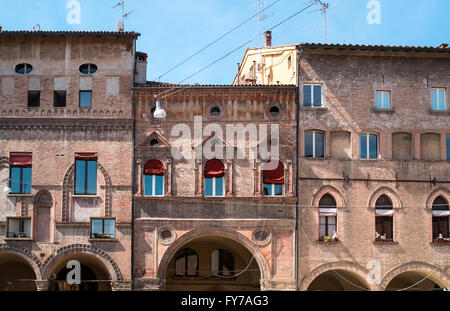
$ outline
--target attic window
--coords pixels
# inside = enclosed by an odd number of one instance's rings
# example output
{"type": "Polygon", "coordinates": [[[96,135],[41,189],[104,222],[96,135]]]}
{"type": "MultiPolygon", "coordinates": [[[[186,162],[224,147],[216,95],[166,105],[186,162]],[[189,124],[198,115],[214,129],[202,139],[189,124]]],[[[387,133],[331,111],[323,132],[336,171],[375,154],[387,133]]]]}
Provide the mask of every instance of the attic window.
{"type": "Polygon", "coordinates": [[[153,147],[157,147],[159,144],[158,140],[157,139],[153,139],[150,141],[150,145],[153,147]]]}
{"type": "Polygon", "coordinates": [[[16,65],[15,70],[15,71],[17,74],[26,75],[30,73],[33,69],[32,65],[24,63],[16,65]]]}
{"type": "Polygon", "coordinates": [[[82,64],[79,68],[79,69],[82,74],[94,74],[97,70],[97,66],[94,64],[82,64]]]}

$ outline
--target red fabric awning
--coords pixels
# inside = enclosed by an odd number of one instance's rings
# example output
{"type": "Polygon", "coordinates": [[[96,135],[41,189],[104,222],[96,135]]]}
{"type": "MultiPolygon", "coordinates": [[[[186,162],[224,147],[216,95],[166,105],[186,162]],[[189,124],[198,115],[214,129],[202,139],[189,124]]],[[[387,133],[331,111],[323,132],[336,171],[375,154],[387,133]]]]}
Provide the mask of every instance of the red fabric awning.
{"type": "Polygon", "coordinates": [[[31,167],[32,165],[32,153],[25,153],[14,152],[10,153],[10,166],[21,167],[31,167]]]}
{"type": "Polygon", "coordinates": [[[284,166],[279,160],[278,165],[277,169],[271,170],[263,170],[263,183],[266,184],[284,184],[284,166]]]}
{"type": "Polygon", "coordinates": [[[96,161],[98,157],[98,154],[96,153],[75,153],[75,159],[78,160],[92,161],[96,161]]]}
{"type": "Polygon", "coordinates": [[[150,175],[163,176],[164,174],[164,166],[161,161],[157,160],[148,160],[144,166],[144,175],[150,175]]]}
{"type": "Polygon", "coordinates": [[[221,160],[214,159],[206,162],[204,170],[204,177],[206,178],[210,178],[217,177],[215,178],[223,177],[224,175],[224,165],[221,160]]]}

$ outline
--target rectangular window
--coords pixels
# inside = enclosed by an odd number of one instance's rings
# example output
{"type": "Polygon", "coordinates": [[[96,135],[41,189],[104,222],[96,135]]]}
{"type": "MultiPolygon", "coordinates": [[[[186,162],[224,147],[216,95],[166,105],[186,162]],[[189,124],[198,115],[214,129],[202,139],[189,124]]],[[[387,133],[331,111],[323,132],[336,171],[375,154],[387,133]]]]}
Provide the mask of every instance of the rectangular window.
{"type": "Polygon", "coordinates": [[[389,109],[390,107],[390,92],[388,91],[376,91],[376,108],[381,109],[389,109]]]}
{"type": "Polygon", "coordinates": [[[359,145],[360,143],[360,158],[363,159],[377,159],[378,155],[378,150],[377,135],[373,134],[360,134],[359,145]]]}
{"type": "Polygon", "coordinates": [[[443,88],[433,88],[431,92],[432,92],[431,96],[432,106],[432,110],[446,110],[446,106],[445,104],[446,100],[445,96],[446,96],[445,91],[447,91],[443,88]]]}
{"type": "Polygon", "coordinates": [[[91,218],[91,238],[100,238],[107,239],[109,238],[114,239],[115,237],[115,219],[111,218],[91,218]]]}
{"type": "Polygon", "coordinates": [[[75,195],[95,195],[97,192],[97,160],[81,160],[77,159],[76,162],[75,190],[75,195]]]}
{"type": "Polygon", "coordinates": [[[162,196],[164,191],[164,176],[152,175],[145,175],[144,186],[144,195],[147,196],[162,196]]]}
{"type": "Polygon", "coordinates": [[[312,84],[307,84],[303,85],[303,106],[308,106],[321,107],[322,105],[322,85],[312,84]]]}
{"type": "Polygon", "coordinates": [[[392,241],[393,239],[393,217],[391,216],[376,216],[376,239],[379,240],[388,240],[392,241]]]}
{"type": "Polygon", "coordinates": [[[205,178],[205,196],[223,196],[224,194],[224,182],[223,177],[213,177],[211,178],[205,178]]]}
{"type": "Polygon", "coordinates": [[[263,187],[263,191],[265,196],[279,196],[283,195],[283,189],[282,184],[264,184],[263,187]]]}
{"type": "Polygon", "coordinates": [[[85,107],[89,108],[92,107],[92,91],[80,91],[79,99],[79,103],[80,107],[85,107]]]}
{"type": "Polygon", "coordinates": [[[27,194],[31,193],[32,173],[32,153],[17,153],[10,153],[10,183],[11,193],[16,194],[27,194]]]}
{"type": "Polygon", "coordinates": [[[28,91],[28,107],[40,107],[40,91],[28,91]]]}
{"type": "Polygon", "coordinates": [[[337,221],[336,216],[319,216],[319,240],[322,241],[324,236],[328,236],[331,237],[336,231],[337,230],[336,225],[337,221]]]}
{"type": "Polygon", "coordinates": [[[7,235],[5,235],[9,238],[31,238],[31,218],[29,217],[8,217],[7,220],[7,235]]]}
{"type": "Polygon", "coordinates": [[[54,107],[66,107],[66,91],[54,91],[54,107]]]}
{"type": "Polygon", "coordinates": [[[447,155],[446,157],[447,161],[450,161],[450,135],[447,135],[446,138],[446,151],[447,155]]]}
{"type": "Polygon", "coordinates": [[[324,157],[324,134],[319,132],[313,131],[309,132],[305,132],[305,157],[322,158],[324,157]]]}

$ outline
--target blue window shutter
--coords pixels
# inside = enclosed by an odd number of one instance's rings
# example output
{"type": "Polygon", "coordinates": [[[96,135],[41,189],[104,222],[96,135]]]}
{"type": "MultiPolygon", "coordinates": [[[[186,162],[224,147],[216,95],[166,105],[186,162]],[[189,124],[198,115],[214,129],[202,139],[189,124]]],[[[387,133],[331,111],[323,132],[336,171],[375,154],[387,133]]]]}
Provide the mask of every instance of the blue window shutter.
{"type": "Polygon", "coordinates": [[[163,188],[164,180],[164,176],[155,176],[155,195],[163,195],[163,188]]]}
{"type": "Polygon", "coordinates": [[[272,195],[272,184],[264,184],[264,195],[268,195],[268,196],[272,195]]]}
{"type": "Polygon", "coordinates": [[[205,178],[205,196],[212,196],[213,192],[212,188],[213,184],[212,178],[205,178]]]}
{"type": "Polygon", "coordinates": [[[361,134],[359,137],[360,157],[362,159],[366,159],[367,157],[367,134],[361,134]]]}
{"type": "Polygon", "coordinates": [[[217,177],[215,181],[216,195],[217,196],[223,196],[223,189],[224,183],[223,185],[224,177],[217,177]]]}
{"type": "Polygon", "coordinates": [[[102,230],[103,223],[102,219],[92,219],[91,224],[91,238],[94,238],[96,233],[103,233],[103,228],[102,230]]]}
{"type": "Polygon", "coordinates": [[[85,178],[86,180],[85,172],[85,168],[86,162],[82,160],[76,160],[76,172],[75,181],[76,181],[75,188],[75,194],[85,194],[85,178]]]}
{"type": "Polygon", "coordinates": [[[382,101],[382,93],[380,92],[376,92],[376,108],[382,109],[383,108],[382,101]]]}
{"type": "Polygon", "coordinates": [[[282,185],[280,184],[275,184],[274,187],[274,195],[282,195],[282,185]]]}
{"type": "Polygon", "coordinates": [[[32,174],[32,170],[31,167],[27,167],[23,168],[23,180],[22,178],[23,186],[23,193],[31,193],[32,174]]]}
{"type": "Polygon", "coordinates": [[[12,167],[11,170],[11,179],[10,183],[11,189],[11,193],[20,193],[21,189],[20,172],[20,168],[18,167],[12,167]]]}
{"type": "Polygon", "coordinates": [[[322,86],[320,85],[314,85],[314,106],[322,106],[322,86]]]}
{"type": "Polygon", "coordinates": [[[439,100],[438,107],[439,105],[438,109],[441,110],[445,110],[445,91],[446,90],[443,89],[439,90],[439,100]]]}
{"type": "Polygon", "coordinates": [[[312,105],[311,98],[311,85],[304,85],[303,88],[303,105],[306,106],[310,106],[312,105]]]}
{"type": "Polygon", "coordinates": [[[96,194],[97,192],[97,161],[87,161],[88,168],[87,185],[87,193],[90,194],[96,194]]]}
{"type": "Polygon", "coordinates": [[[318,158],[323,158],[324,156],[324,134],[322,133],[315,132],[315,157],[318,158]]]}
{"type": "Polygon", "coordinates": [[[92,91],[81,91],[79,95],[80,97],[80,107],[91,107],[92,105],[92,91]]]}
{"type": "Polygon", "coordinates": [[[144,195],[149,196],[153,195],[152,190],[153,175],[145,175],[144,186],[144,195]]]}
{"type": "Polygon", "coordinates": [[[313,133],[311,132],[305,132],[305,157],[312,157],[313,155],[313,133]]]}
{"type": "Polygon", "coordinates": [[[450,135],[447,135],[446,140],[446,145],[447,157],[447,161],[450,161],[450,135]]]}
{"type": "Polygon", "coordinates": [[[383,92],[383,108],[388,109],[390,107],[390,103],[389,92],[383,92]]]}
{"type": "Polygon", "coordinates": [[[369,158],[372,159],[376,159],[377,157],[378,152],[377,151],[377,136],[372,134],[370,134],[369,137],[369,158]]]}
{"type": "Polygon", "coordinates": [[[437,98],[437,94],[438,90],[434,89],[432,91],[432,110],[437,110],[438,108],[437,98]]]}

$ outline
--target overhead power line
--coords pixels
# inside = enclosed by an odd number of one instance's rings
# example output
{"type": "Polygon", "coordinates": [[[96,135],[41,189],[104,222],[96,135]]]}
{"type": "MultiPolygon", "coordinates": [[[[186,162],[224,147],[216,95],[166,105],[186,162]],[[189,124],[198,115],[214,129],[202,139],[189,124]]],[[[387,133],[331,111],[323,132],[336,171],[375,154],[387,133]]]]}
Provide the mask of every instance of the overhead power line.
{"type": "MultiPolygon", "coordinates": [[[[259,35],[247,41],[236,48],[217,59],[211,63],[205,66],[194,73],[190,75],[186,78],[180,81],[179,84],[180,84],[208,68],[230,55],[244,46],[255,40],[259,38],[259,35]]],[[[268,29],[267,31],[271,31],[284,23],[289,20],[316,4],[317,3],[313,0],[310,4],[286,18],[280,22],[268,29]]],[[[181,91],[183,89],[188,88],[185,86],[177,86],[179,87],[174,87],[166,91],[162,92],[159,94],[155,95],[155,97],[161,97],[161,94],[162,95],[166,94],[173,90],[180,89],[180,90],[175,91],[177,92],[181,91]]],[[[162,97],[166,97],[168,96],[172,94],[168,95],[162,96],[162,97]]]]}
{"type": "Polygon", "coordinates": [[[260,11],[266,10],[274,5],[281,0],[276,0],[266,8],[259,11],[232,29],[222,35],[221,36],[205,46],[190,56],[171,68],[156,79],[161,79],[161,78],[174,70],[200,53],[212,45],[219,41],[226,36],[242,26],[257,16],[262,12],[260,11]]]}

